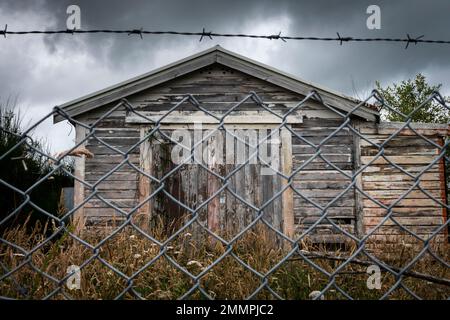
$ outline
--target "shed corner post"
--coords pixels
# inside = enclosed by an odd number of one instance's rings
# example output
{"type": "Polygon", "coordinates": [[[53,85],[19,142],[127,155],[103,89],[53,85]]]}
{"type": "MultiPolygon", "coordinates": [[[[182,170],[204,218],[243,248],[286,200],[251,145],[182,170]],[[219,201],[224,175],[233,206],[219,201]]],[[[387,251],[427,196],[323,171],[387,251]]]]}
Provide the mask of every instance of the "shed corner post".
{"type": "MultiPolygon", "coordinates": [[[[75,233],[80,233],[85,227],[86,223],[86,219],[84,211],[84,204],[80,205],[84,202],[85,195],[84,184],[78,180],[85,181],[85,156],[83,155],[80,157],[75,157],[74,171],[74,175],[77,179],[74,180],[74,208],[80,206],[74,213],[72,218],[72,222],[75,229],[75,233]]],[[[76,136],[75,143],[78,144],[86,138],[87,129],[80,125],[76,125],[75,128],[76,132],[76,136]]],[[[79,147],[86,147],[86,142],[83,142],[79,147]]]]}
{"type": "MultiPolygon", "coordinates": [[[[282,194],[282,210],[283,232],[287,237],[292,238],[294,235],[295,228],[294,223],[294,208],[293,191],[291,186],[285,187],[289,184],[288,179],[282,178],[282,187],[286,188],[282,194]]],[[[280,133],[281,143],[281,169],[282,173],[286,176],[291,177],[293,170],[292,139],[292,135],[290,131],[286,128],[282,128],[280,133]]]]}
{"type": "MultiPolygon", "coordinates": [[[[138,187],[139,203],[141,206],[138,210],[138,216],[143,219],[141,221],[144,227],[148,228],[150,224],[152,212],[152,199],[148,199],[151,194],[151,179],[145,175],[151,176],[152,172],[153,160],[153,156],[151,143],[148,137],[144,142],[140,144],[140,155],[139,159],[140,163],[140,169],[144,173],[138,172],[138,187]]],[[[146,136],[148,127],[143,124],[140,129],[140,140],[143,140],[146,136]]]]}
{"type": "MultiPolygon", "coordinates": [[[[360,173],[356,176],[354,176],[354,173],[358,171],[361,167],[361,149],[360,136],[357,134],[353,134],[353,144],[352,149],[353,159],[353,179],[352,179],[355,183],[354,187],[355,207],[355,232],[356,236],[360,238],[364,236],[365,233],[364,228],[364,214],[363,195],[357,189],[363,190],[362,177],[362,173],[360,173]]],[[[360,132],[361,124],[362,126],[361,120],[353,119],[352,122],[354,129],[358,132],[360,132]]]]}
{"type": "MultiPolygon", "coordinates": [[[[447,166],[445,158],[443,156],[439,162],[439,175],[441,194],[441,199],[442,203],[448,205],[448,192],[447,177],[449,173],[447,170],[447,166]]],[[[444,228],[444,237],[443,244],[447,247],[450,242],[450,236],[449,234],[450,226],[447,226],[447,228],[444,228]]],[[[448,210],[444,205],[442,208],[442,223],[445,224],[449,218],[448,217],[448,210]]],[[[443,147],[445,146],[445,142],[446,136],[442,135],[439,140],[439,144],[443,147]]]]}

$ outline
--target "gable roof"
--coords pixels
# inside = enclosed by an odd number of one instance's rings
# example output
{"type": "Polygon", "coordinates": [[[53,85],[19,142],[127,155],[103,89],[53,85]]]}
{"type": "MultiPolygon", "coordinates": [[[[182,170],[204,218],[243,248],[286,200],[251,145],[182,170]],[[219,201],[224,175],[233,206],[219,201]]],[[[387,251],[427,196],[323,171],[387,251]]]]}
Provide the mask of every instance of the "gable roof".
{"type": "MultiPolygon", "coordinates": [[[[361,101],[312,83],[248,58],[227,50],[217,45],[199,53],[190,56],[152,71],[71,101],[58,106],[71,116],[76,116],[92,110],[130,95],[152,87],[210,65],[217,63],[250,75],[299,94],[306,95],[313,89],[317,91],[321,96],[324,102],[345,112],[352,110],[361,101]]],[[[375,121],[380,117],[377,111],[361,105],[353,114],[370,121],[375,121]]],[[[57,114],[54,117],[54,123],[64,120],[64,117],[57,114]]]]}

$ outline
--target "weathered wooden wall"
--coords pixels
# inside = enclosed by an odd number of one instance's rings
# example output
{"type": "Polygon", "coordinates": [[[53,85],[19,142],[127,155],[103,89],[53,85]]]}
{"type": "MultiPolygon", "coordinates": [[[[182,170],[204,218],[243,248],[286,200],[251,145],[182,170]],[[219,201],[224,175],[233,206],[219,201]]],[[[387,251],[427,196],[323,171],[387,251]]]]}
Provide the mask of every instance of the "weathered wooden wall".
{"type": "MultiPolygon", "coordinates": [[[[226,135],[223,131],[217,133],[216,138],[220,134],[223,144],[218,145],[222,150],[221,161],[216,154],[205,152],[208,143],[212,143],[212,138],[203,144],[203,150],[210,160],[214,156],[214,161],[208,162],[201,159],[196,159],[195,163],[183,164],[164,181],[165,186],[164,190],[174,198],[160,192],[151,203],[152,215],[161,216],[173,219],[192,213],[182,205],[184,205],[194,210],[198,209],[199,221],[215,231],[227,231],[235,233],[250,223],[259,214],[252,206],[259,207],[270,199],[277,190],[281,189],[281,178],[275,175],[261,175],[261,165],[253,162],[246,164],[241,161],[235,164],[229,163],[231,151],[235,150],[234,159],[239,161],[239,157],[248,157],[250,151],[248,147],[244,147],[246,154],[238,154],[238,141],[232,137],[231,143],[227,141],[226,135]],[[210,170],[223,177],[236,170],[234,174],[227,180],[228,188],[214,196],[225,183],[207,170],[210,170]],[[206,206],[201,206],[212,197],[206,206]],[[197,162],[201,162],[204,166],[200,166],[197,162]],[[243,198],[241,200],[235,194],[243,198]]],[[[160,135],[157,142],[150,143],[152,157],[148,173],[160,180],[179,165],[172,162],[171,156],[174,144],[160,135]]],[[[277,229],[282,229],[281,214],[281,196],[264,210],[264,218],[277,229]]],[[[158,188],[159,183],[150,183],[150,193],[158,188]]],[[[161,130],[170,137],[174,130],[161,130]]],[[[204,129],[203,132],[197,133],[206,137],[207,133],[204,129]]]]}
{"type": "MultiPolygon", "coordinates": [[[[404,129],[384,147],[385,158],[381,157],[372,162],[379,150],[363,139],[360,140],[361,156],[361,165],[371,164],[362,172],[362,185],[365,192],[378,201],[385,205],[395,204],[392,209],[394,219],[409,230],[424,239],[444,224],[447,218],[447,213],[438,202],[416,187],[400,201],[395,202],[400,198],[414,185],[414,179],[395,167],[392,162],[414,175],[416,175],[427,167],[426,173],[420,176],[419,186],[426,190],[428,194],[443,203],[447,203],[445,185],[444,160],[442,159],[434,166],[427,168],[439,155],[439,149],[409,129],[404,129]]],[[[366,124],[360,127],[360,132],[373,143],[381,144],[397,131],[402,124],[388,123],[376,124],[366,124]]],[[[374,232],[370,239],[392,242],[399,242],[399,235],[404,242],[417,242],[409,233],[403,230],[390,219],[374,232]]],[[[388,212],[366,196],[362,196],[363,208],[363,223],[365,233],[370,232],[381,222],[388,212]]],[[[448,129],[441,125],[416,125],[418,132],[438,145],[442,145],[443,137],[448,136],[448,129]]],[[[435,239],[442,242],[447,235],[447,227],[435,239]]]]}
{"type": "MultiPolygon", "coordinates": [[[[295,220],[297,233],[304,232],[326,214],[329,220],[322,219],[310,234],[313,241],[341,242],[348,238],[332,225],[330,220],[341,228],[353,234],[355,222],[355,200],[353,187],[343,193],[352,180],[335,168],[336,167],[351,176],[353,168],[353,159],[352,152],[353,136],[347,127],[337,132],[320,147],[321,155],[335,166],[334,167],[318,156],[300,171],[294,178],[294,188],[302,194],[294,193],[295,220]],[[326,211],[322,211],[309,201],[301,196],[302,195],[323,207],[331,204],[326,211]],[[337,201],[331,202],[342,193],[337,201]]],[[[311,143],[318,145],[334,132],[344,121],[336,115],[334,119],[323,119],[319,118],[305,119],[303,124],[294,126],[294,132],[311,143]]],[[[293,170],[297,169],[314,156],[318,149],[312,147],[298,137],[293,136],[293,170]]]]}
{"type": "MultiPolygon", "coordinates": [[[[98,123],[95,132],[95,137],[90,137],[86,142],[86,148],[94,154],[94,158],[88,159],[84,159],[84,180],[92,185],[97,182],[110,171],[115,171],[96,186],[97,191],[97,195],[109,201],[117,207],[127,211],[138,204],[139,197],[138,193],[139,174],[130,164],[126,163],[114,170],[118,165],[124,161],[125,157],[117,153],[117,151],[109,147],[105,146],[104,142],[121,151],[127,151],[131,146],[139,141],[140,135],[139,127],[126,125],[124,119],[124,110],[116,112],[106,119],[98,123]]],[[[104,202],[99,197],[93,196],[86,204],[83,209],[83,214],[87,219],[88,224],[103,224],[111,222],[111,220],[123,217],[117,211],[104,202]]],[[[85,115],[81,120],[87,123],[91,123],[104,113],[104,109],[85,115]]],[[[129,162],[139,167],[139,148],[129,153],[129,162]]],[[[95,192],[90,188],[84,185],[83,193],[86,198],[91,196],[95,192]]]]}
{"type": "MultiPolygon", "coordinates": [[[[377,151],[355,135],[346,127],[338,132],[321,147],[321,155],[332,163],[331,165],[318,157],[306,166],[293,178],[293,186],[266,208],[266,219],[277,229],[282,230],[287,234],[300,234],[322,219],[308,236],[314,241],[341,242],[346,238],[331,222],[350,233],[361,235],[377,224],[386,212],[351,188],[326,209],[328,220],[322,218],[322,211],[300,196],[302,195],[322,206],[326,206],[353,181],[335,168],[351,176],[356,168],[366,163],[377,151]]],[[[216,112],[226,111],[253,90],[273,110],[282,113],[301,101],[304,97],[240,72],[218,65],[214,65],[133,95],[127,98],[138,112],[148,115],[155,112],[167,112],[187,94],[191,94],[207,109],[216,112]]],[[[127,212],[157,188],[158,184],[151,182],[126,163],[97,186],[100,196],[127,212]]],[[[183,166],[166,181],[165,191],[194,209],[223,184],[209,172],[193,164],[183,166]]],[[[96,137],[124,152],[140,140],[151,126],[143,121],[136,121],[136,115],[122,107],[113,111],[96,125],[96,137]]],[[[286,184],[286,180],[276,176],[263,176],[259,174],[260,164],[249,164],[237,172],[230,180],[230,188],[257,207],[261,205],[286,184]]],[[[445,212],[434,202],[415,190],[395,208],[401,222],[419,234],[426,235],[442,222],[445,212]]],[[[357,178],[358,185],[380,201],[388,203],[401,194],[408,184],[408,177],[399,173],[396,169],[378,160],[357,178]]],[[[255,217],[256,212],[226,191],[199,211],[200,220],[214,225],[239,230],[255,217]],[[218,215],[210,215],[213,210],[218,215]]],[[[338,114],[325,108],[316,102],[310,100],[301,110],[302,121],[290,124],[295,133],[312,143],[318,144],[330,135],[344,121],[338,114]]],[[[385,154],[392,157],[394,162],[413,172],[423,168],[436,154],[436,148],[429,146],[419,138],[404,133],[387,145],[385,154]]],[[[149,140],[128,155],[129,162],[160,179],[174,166],[166,149],[171,146],[149,140]]],[[[92,184],[123,161],[124,157],[94,138],[90,138],[85,146],[95,155],[93,159],[85,159],[83,177],[92,184]]],[[[289,152],[283,154],[281,171],[287,174],[296,170],[318,151],[297,137],[284,131],[285,145],[290,145],[289,152]],[[291,154],[291,159],[285,158],[291,154]]],[[[189,212],[161,193],[140,209],[139,214],[149,212],[151,217],[163,215],[172,218],[189,212]]],[[[92,222],[105,222],[117,215],[114,209],[95,197],[84,206],[83,214],[92,222]]],[[[423,176],[423,185],[434,196],[444,197],[443,169],[437,164],[423,176]]],[[[354,123],[361,127],[361,133],[376,141],[384,139],[392,129],[365,122],[361,124],[355,119],[354,123]]],[[[77,120],[91,124],[113,108],[115,104],[110,104],[79,116],[77,120]]],[[[399,234],[392,225],[379,229],[375,235],[385,239],[399,234]]],[[[209,168],[222,176],[234,170],[235,165],[214,165],[209,168]]],[[[248,101],[239,107],[238,111],[251,111],[260,109],[254,102],[248,101]]],[[[437,142],[442,138],[442,131],[431,130],[424,132],[437,142]]],[[[93,191],[78,184],[78,197],[88,197],[93,191]]],[[[192,105],[185,104],[178,111],[197,111],[192,105]]]]}
{"type": "MultiPolygon", "coordinates": [[[[253,90],[275,109],[284,109],[290,104],[298,102],[302,97],[242,73],[216,65],[174,80],[128,98],[138,112],[159,111],[165,112],[187,94],[192,94],[211,111],[226,110],[253,90]]],[[[139,187],[144,179],[129,164],[125,164],[97,186],[98,194],[123,210],[128,211],[139,203],[143,198],[139,187]]],[[[208,188],[214,188],[212,184],[203,183],[211,180],[207,172],[194,165],[185,165],[167,181],[166,191],[191,207],[203,202],[209,194],[208,188]]],[[[96,125],[96,137],[124,152],[140,139],[142,132],[148,125],[125,123],[126,116],[131,116],[124,107],[120,107],[109,114],[96,125]]],[[[84,175],[87,182],[94,183],[105,174],[123,161],[124,157],[95,138],[90,138],[85,146],[96,155],[91,159],[84,159],[85,170],[84,175]]],[[[230,188],[233,188],[246,199],[257,204],[264,200],[254,198],[269,197],[272,191],[269,187],[268,177],[261,177],[266,183],[255,184],[249,177],[252,171],[256,177],[257,168],[253,165],[248,165],[237,172],[231,180],[230,188]],[[265,190],[251,191],[259,185],[265,186],[265,190]]],[[[232,224],[243,225],[250,221],[251,209],[240,201],[229,195],[225,195],[219,203],[221,213],[227,207],[226,214],[220,214],[221,219],[225,219],[232,224]],[[245,216],[236,212],[248,212],[245,216]]],[[[115,210],[94,196],[85,206],[83,213],[91,222],[103,222],[116,215],[115,210]]],[[[153,144],[151,166],[149,170],[154,176],[159,178],[173,166],[166,152],[161,152],[163,144],[153,144]]],[[[154,212],[160,212],[169,207],[168,217],[188,213],[162,193],[149,204],[154,212]]],[[[93,123],[114,107],[114,103],[82,115],[76,119],[88,124],[93,123]]],[[[138,157],[143,148],[137,147],[129,156],[130,162],[138,166],[146,164],[138,157]]],[[[254,102],[250,101],[239,107],[240,111],[258,108],[254,102]]],[[[267,219],[273,220],[277,228],[281,228],[276,215],[270,214],[267,219]]],[[[228,165],[216,167],[222,174],[233,168],[228,165]]],[[[80,186],[85,197],[91,196],[92,192],[89,188],[80,186]]],[[[195,110],[191,105],[185,104],[180,110],[195,110]]],[[[157,185],[153,185],[148,190],[154,190],[157,185]]],[[[211,205],[217,203],[215,198],[211,205]]],[[[276,202],[274,210],[278,210],[276,202]]]]}

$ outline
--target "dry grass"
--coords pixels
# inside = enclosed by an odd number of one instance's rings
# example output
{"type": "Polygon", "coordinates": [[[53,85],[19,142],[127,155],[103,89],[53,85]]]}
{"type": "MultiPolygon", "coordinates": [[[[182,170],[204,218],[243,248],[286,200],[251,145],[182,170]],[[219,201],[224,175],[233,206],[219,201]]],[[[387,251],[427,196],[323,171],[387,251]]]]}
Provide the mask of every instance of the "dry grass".
{"type": "MultiPolygon", "coordinates": [[[[196,282],[169,262],[169,257],[195,276],[199,274],[226,252],[227,248],[218,241],[214,242],[197,227],[193,226],[185,230],[166,247],[166,254],[147,267],[134,278],[132,284],[134,291],[145,299],[175,299],[185,294],[196,282]]],[[[30,257],[31,264],[36,268],[57,279],[62,279],[70,265],[81,265],[96,254],[128,277],[134,274],[160,253],[160,247],[130,227],[126,227],[99,247],[98,252],[88,248],[67,234],[62,234],[37,250],[30,257]]],[[[261,284],[261,279],[228,254],[200,279],[200,286],[212,297],[218,299],[242,299],[252,294],[261,284]]],[[[269,287],[285,299],[308,299],[311,292],[324,289],[330,281],[328,277],[295,254],[267,277],[269,287]]],[[[260,224],[247,233],[234,244],[232,252],[244,263],[263,274],[278,264],[286,254],[287,244],[273,241],[269,231],[260,224]]],[[[81,290],[69,290],[64,284],[61,289],[74,299],[114,299],[130,284],[119,275],[94,258],[81,269],[81,290]]],[[[39,299],[45,297],[58,288],[58,284],[36,272],[28,263],[0,282],[0,296],[23,299],[39,299]]],[[[362,299],[379,299],[396,281],[395,276],[382,271],[382,290],[369,290],[366,285],[367,277],[366,266],[348,264],[335,276],[335,283],[353,298],[362,299]]],[[[46,231],[54,226],[36,224],[31,234],[27,233],[25,225],[8,230],[2,237],[8,241],[28,250],[43,242],[46,231]]],[[[427,299],[447,299],[450,295],[450,287],[407,276],[402,282],[420,297],[427,299]]],[[[406,265],[420,250],[416,248],[397,245],[388,250],[376,250],[378,258],[391,265],[399,267],[406,265]]],[[[420,259],[411,270],[442,278],[449,278],[449,269],[427,254],[420,259]]],[[[0,261],[9,271],[20,265],[27,258],[11,246],[0,244],[0,261]]],[[[323,248],[302,243],[300,247],[304,254],[315,252],[341,257],[348,256],[354,249],[328,251],[323,248]]],[[[343,262],[317,257],[310,260],[328,272],[333,272],[343,262]]],[[[104,229],[103,231],[87,232],[80,237],[94,246],[112,231],[104,229]]],[[[148,231],[154,238],[162,240],[168,236],[160,224],[148,231]]],[[[325,294],[325,299],[339,299],[346,297],[332,286],[325,294]]],[[[388,297],[392,299],[411,299],[410,295],[403,289],[397,289],[388,297]]],[[[270,299],[275,298],[266,288],[254,296],[259,299],[270,299]]],[[[435,252],[445,261],[449,261],[448,252],[438,248],[435,252]]],[[[203,299],[202,294],[196,289],[189,298],[193,299],[203,299]]],[[[129,290],[123,298],[137,298],[129,290]]],[[[355,259],[367,260],[366,255],[360,254],[355,259]]],[[[60,292],[52,297],[57,299],[64,298],[60,292]]],[[[4,268],[0,274],[6,274],[4,268]]]]}

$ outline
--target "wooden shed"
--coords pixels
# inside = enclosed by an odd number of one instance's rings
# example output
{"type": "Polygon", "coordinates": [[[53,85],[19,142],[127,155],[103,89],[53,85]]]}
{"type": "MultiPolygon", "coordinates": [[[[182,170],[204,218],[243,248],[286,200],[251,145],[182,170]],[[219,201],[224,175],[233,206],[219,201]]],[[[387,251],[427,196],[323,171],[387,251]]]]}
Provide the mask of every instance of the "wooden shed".
{"type": "MultiPolygon", "coordinates": [[[[161,216],[174,218],[187,214],[198,214],[199,220],[213,230],[238,230],[249,224],[263,209],[266,221],[288,236],[295,236],[311,228],[308,237],[314,241],[341,242],[347,237],[341,230],[361,237],[378,225],[389,212],[383,205],[395,204],[391,210],[395,219],[386,221],[372,236],[387,239],[409,234],[396,223],[426,239],[447,221],[447,213],[441,204],[446,202],[445,167],[442,159],[432,166],[427,167],[440,153],[438,146],[448,134],[448,125],[412,124],[415,131],[404,129],[399,132],[400,123],[380,123],[379,112],[369,105],[363,105],[352,112],[347,124],[344,116],[361,102],[311,83],[224,49],[218,45],[209,49],[138,77],[61,105],[62,110],[75,121],[76,137],[95,156],[76,159],[75,173],[79,179],[95,185],[94,189],[79,181],[75,182],[75,206],[83,204],[74,215],[90,225],[123,218],[123,214],[139,206],[133,214],[146,215],[151,218],[161,216]],[[173,161],[173,150],[188,140],[187,149],[195,146],[196,136],[215,146],[206,156],[215,158],[201,166],[193,160],[180,165],[173,161]],[[269,166],[256,157],[246,163],[246,157],[254,151],[252,142],[266,140],[265,152],[271,156],[279,151],[278,163],[273,164],[282,175],[262,173],[269,166]],[[384,148],[384,157],[378,157],[379,150],[373,143],[382,144],[391,134],[397,134],[384,148]],[[425,169],[417,184],[429,193],[416,188],[409,190],[417,180],[401,169],[414,175],[425,169]],[[217,134],[207,135],[220,124],[237,136],[231,135],[219,129],[217,134]],[[322,100],[310,96],[301,106],[292,111],[314,89],[322,100]],[[96,125],[90,130],[79,124],[96,125]],[[355,134],[350,127],[363,135],[355,134]],[[227,112],[223,121],[218,120],[227,112]],[[133,148],[128,154],[120,154],[133,148]],[[143,175],[138,168],[150,176],[143,175]]],[[[447,237],[447,229],[443,227],[439,234],[441,240],[447,237]]],[[[58,113],[53,121],[61,121],[66,118],[58,113]]]]}

